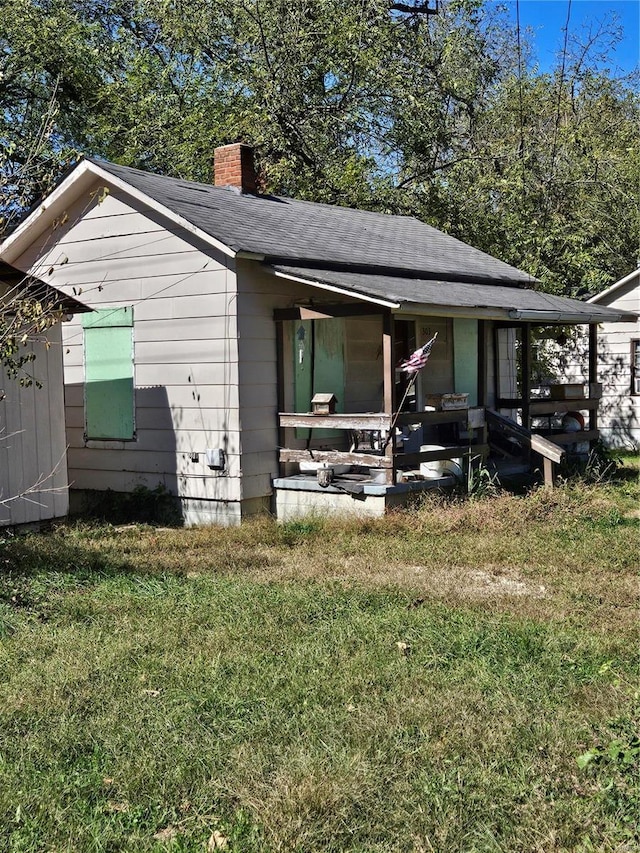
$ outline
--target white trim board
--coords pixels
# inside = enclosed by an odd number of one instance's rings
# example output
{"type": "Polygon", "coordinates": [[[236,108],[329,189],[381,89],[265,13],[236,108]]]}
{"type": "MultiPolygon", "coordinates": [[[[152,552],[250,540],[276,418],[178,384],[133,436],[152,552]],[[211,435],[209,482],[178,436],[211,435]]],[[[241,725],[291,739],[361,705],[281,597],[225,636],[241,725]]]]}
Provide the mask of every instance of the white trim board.
{"type": "Polygon", "coordinates": [[[313,279],[309,279],[280,272],[265,266],[265,270],[275,276],[283,279],[292,281],[339,294],[356,300],[379,305],[390,308],[396,309],[400,308],[400,303],[390,301],[365,295],[355,291],[327,284],[313,279]]]}
{"type": "Polygon", "coordinates": [[[5,240],[0,246],[0,257],[9,263],[19,257],[46,227],[58,216],[87,188],[97,179],[120,190],[131,197],[154,210],[167,219],[200,239],[217,250],[230,257],[236,258],[236,251],[210,235],[167,207],[91,161],[83,160],[25,219],[5,240]]]}
{"type": "Polygon", "coordinates": [[[640,268],[637,269],[628,274],[600,293],[588,299],[587,302],[592,303],[598,303],[605,299],[630,282],[637,276],[640,282],[640,268]]]}

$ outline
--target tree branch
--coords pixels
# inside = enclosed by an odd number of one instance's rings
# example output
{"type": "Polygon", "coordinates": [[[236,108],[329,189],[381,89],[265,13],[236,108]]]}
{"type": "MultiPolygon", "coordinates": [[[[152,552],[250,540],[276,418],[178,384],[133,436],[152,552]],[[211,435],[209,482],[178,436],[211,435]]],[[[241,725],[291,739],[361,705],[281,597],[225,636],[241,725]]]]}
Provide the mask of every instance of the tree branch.
{"type": "Polygon", "coordinates": [[[412,5],[401,2],[395,2],[391,4],[391,10],[407,14],[417,14],[433,15],[438,14],[438,0],[435,0],[436,6],[434,7],[430,6],[429,0],[427,2],[423,2],[412,5]]]}

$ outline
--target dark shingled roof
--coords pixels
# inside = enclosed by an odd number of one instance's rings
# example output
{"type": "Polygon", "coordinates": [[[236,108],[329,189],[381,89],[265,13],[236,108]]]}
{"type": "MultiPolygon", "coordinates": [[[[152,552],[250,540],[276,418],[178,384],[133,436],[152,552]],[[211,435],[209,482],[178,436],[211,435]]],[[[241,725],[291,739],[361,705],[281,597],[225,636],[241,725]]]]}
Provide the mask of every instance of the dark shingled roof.
{"type": "MultiPolygon", "coordinates": [[[[67,295],[38,278],[28,275],[0,259],[0,285],[7,285],[13,292],[12,296],[19,299],[31,298],[40,301],[45,307],[54,310],[60,310],[67,314],[88,312],[92,309],[72,297],[67,295]]],[[[3,294],[0,290],[0,300],[3,294]]]]}
{"type": "Polygon", "coordinates": [[[370,271],[420,274],[424,279],[432,278],[489,282],[505,286],[530,286],[536,281],[531,276],[412,217],[390,215],[267,195],[242,194],[233,188],[201,184],[154,174],[97,160],[91,162],[140,191],[235,251],[256,254],[275,261],[343,268],[366,268],[370,271]]]}
{"type": "Polygon", "coordinates": [[[89,161],[174,213],[235,252],[244,253],[262,261],[268,270],[351,291],[358,296],[436,308],[452,307],[497,318],[528,314],[529,318],[557,322],[594,322],[634,318],[627,313],[533,290],[535,278],[411,217],[397,216],[266,195],[241,194],[237,189],[197,183],[158,175],[97,160],[89,161]]]}
{"type": "Polygon", "coordinates": [[[368,274],[276,264],[271,268],[286,275],[336,286],[362,296],[375,297],[397,303],[413,303],[436,308],[450,307],[476,309],[501,314],[505,312],[546,312],[552,320],[554,314],[561,314],[559,321],[572,315],[584,318],[581,322],[587,322],[587,318],[607,320],[621,313],[604,307],[539,291],[510,288],[487,284],[472,284],[467,282],[432,280],[384,275],[368,274]]]}

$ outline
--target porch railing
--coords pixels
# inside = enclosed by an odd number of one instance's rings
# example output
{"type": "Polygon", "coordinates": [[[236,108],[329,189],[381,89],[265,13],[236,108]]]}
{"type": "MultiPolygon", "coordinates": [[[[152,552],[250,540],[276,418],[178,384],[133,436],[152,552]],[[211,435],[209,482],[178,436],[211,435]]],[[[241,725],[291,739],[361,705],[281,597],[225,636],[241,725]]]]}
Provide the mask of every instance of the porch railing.
{"type": "Polygon", "coordinates": [[[380,434],[379,450],[372,449],[343,451],[332,449],[310,449],[281,447],[279,454],[279,463],[317,462],[331,464],[342,464],[383,469],[387,484],[395,483],[398,468],[415,468],[424,462],[450,460],[471,456],[484,458],[488,452],[484,422],[484,413],[482,409],[460,409],[440,412],[405,412],[396,417],[387,413],[364,413],[321,415],[306,413],[279,413],[279,424],[281,431],[289,428],[328,429],[352,432],[362,431],[380,434]],[[460,442],[437,450],[410,452],[395,447],[394,440],[386,441],[390,431],[398,427],[415,424],[430,426],[445,424],[456,424],[471,431],[472,438],[464,443],[460,442]],[[470,411],[475,412],[475,421],[470,422],[470,411]]]}
{"type": "Polygon", "coordinates": [[[597,440],[600,434],[597,427],[599,407],[601,396],[593,396],[588,398],[579,398],[564,400],[556,400],[548,398],[537,398],[524,401],[520,398],[499,398],[497,405],[497,409],[518,409],[524,412],[526,407],[529,419],[549,417],[553,415],[561,415],[571,412],[586,412],[589,418],[588,429],[578,432],[566,433],[556,432],[550,436],[554,444],[560,445],[597,440]]]}
{"type": "MultiPolygon", "coordinates": [[[[553,487],[555,478],[554,465],[560,463],[565,455],[565,450],[553,441],[529,430],[507,417],[487,409],[486,413],[489,430],[489,445],[505,455],[529,459],[531,451],[538,454],[543,458],[543,472],[545,486],[553,487]]],[[[576,442],[576,433],[572,433],[573,441],[576,442]]]]}
{"type": "MultiPolygon", "coordinates": [[[[504,455],[529,461],[532,452],[542,457],[545,485],[552,486],[555,478],[555,466],[565,458],[564,443],[590,440],[592,430],[553,436],[553,440],[529,430],[509,418],[491,410],[478,408],[435,412],[403,412],[396,418],[388,413],[364,413],[321,415],[306,413],[279,413],[279,425],[283,436],[285,429],[297,428],[312,429],[327,429],[351,432],[362,431],[379,434],[379,448],[340,450],[328,448],[280,448],[279,463],[313,462],[368,467],[384,470],[386,484],[396,483],[396,470],[416,468],[423,462],[476,458],[485,459],[491,449],[496,449],[504,455]],[[429,451],[407,452],[394,446],[394,441],[386,441],[390,429],[410,425],[437,426],[443,424],[454,424],[469,431],[470,440],[429,451]]],[[[542,413],[546,413],[551,402],[533,404],[542,413]]],[[[558,411],[558,401],[553,401],[554,411],[558,411]]],[[[570,412],[569,404],[562,403],[566,410],[570,412]]],[[[589,401],[581,400],[580,407],[589,401]]]]}

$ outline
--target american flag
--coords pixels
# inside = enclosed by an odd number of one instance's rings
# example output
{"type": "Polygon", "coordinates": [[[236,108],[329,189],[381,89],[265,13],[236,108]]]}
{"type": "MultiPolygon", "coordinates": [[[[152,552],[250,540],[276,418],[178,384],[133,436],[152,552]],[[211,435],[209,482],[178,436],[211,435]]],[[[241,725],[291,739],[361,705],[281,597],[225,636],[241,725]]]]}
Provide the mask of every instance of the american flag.
{"type": "Polygon", "coordinates": [[[407,359],[401,363],[399,369],[410,374],[415,374],[424,367],[430,355],[433,345],[436,340],[438,333],[436,332],[432,338],[422,347],[418,349],[407,359]]]}

